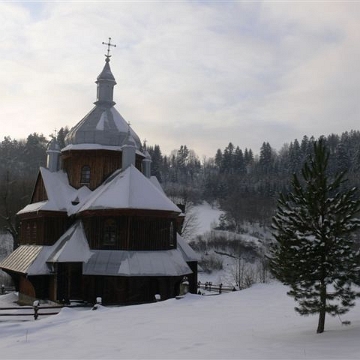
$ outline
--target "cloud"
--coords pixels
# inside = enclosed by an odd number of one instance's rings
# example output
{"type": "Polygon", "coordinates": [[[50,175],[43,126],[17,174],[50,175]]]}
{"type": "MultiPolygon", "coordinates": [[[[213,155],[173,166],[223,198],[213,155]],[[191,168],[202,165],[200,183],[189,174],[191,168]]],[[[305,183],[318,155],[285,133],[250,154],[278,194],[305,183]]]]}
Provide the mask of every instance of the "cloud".
{"type": "Polygon", "coordinates": [[[92,2],[0,3],[0,93],[3,105],[1,134],[15,138],[24,137],[33,132],[42,133],[46,136],[63,126],[74,126],[91,109],[96,98],[96,78],[102,69],[106,47],[100,44],[110,36],[117,46],[112,52],[111,67],[118,84],[115,89],[116,107],[142,139],[146,138],[149,144],[159,144],[163,152],[167,154],[184,143],[200,156],[213,156],[218,148],[224,149],[229,142],[258,152],[263,141],[267,141],[278,151],[284,143],[307,136],[343,132],[358,128],[359,100],[359,29],[358,20],[360,7],[358,3],[290,2],[92,2]]]}

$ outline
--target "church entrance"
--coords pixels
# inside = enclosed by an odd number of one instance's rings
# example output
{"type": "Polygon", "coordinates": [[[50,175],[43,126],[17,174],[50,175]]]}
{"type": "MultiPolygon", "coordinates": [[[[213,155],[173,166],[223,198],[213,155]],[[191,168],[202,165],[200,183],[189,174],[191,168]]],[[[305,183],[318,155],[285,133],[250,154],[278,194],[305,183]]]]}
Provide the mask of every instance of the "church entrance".
{"type": "Polygon", "coordinates": [[[58,263],[57,280],[57,299],[61,301],[68,302],[75,299],[80,300],[82,299],[82,263],[58,263]]]}

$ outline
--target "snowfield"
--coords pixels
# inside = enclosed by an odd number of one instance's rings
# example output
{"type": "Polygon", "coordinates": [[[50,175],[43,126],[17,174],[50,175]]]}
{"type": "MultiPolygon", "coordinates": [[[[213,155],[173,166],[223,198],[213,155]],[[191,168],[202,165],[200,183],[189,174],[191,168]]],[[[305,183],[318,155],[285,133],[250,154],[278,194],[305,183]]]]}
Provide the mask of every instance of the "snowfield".
{"type": "MultiPolygon", "coordinates": [[[[245,290],[213,296],[189,295],[179,300],[175,299],[144,305],[111,308],[101,307],[95,311],[88,309],[71,309],[65,308],[57,315],[21,322],[0,318],[0,353],[2,359],[208,359],[360,359],[360,307],[356,307],[340,319],[352,321],[350,326],[344,326],[338,317],[327,317],[325,333],[316,335],[317,316],[303,317],[294,312],[295,301],[286,295],[287,288],[275,282],[270,284],[259,284],[245,290]]],[[[4,307],[14,300],[12,294],[0,296],[0,307],[4,307]]]]}
{"type": "MultiPolygon", "coordinates": [[[[327,316],[324,334],[316,334],[318,316],[304,317],[294,312],[295,301],[285,294],[289,289],[275,281],[269,284],[258,284],[246,290],[210,296],[193,295],[189,294],[181,300],[174,299],[150,304],[122,307],[100,307],[95,312],[88,308],[64,308],[58,315],[46,317],[42,316],[35,322],[32,317],[0,317],[0,359],[7,359],[263,359],[360,359],[360,306],[355,307],[347,314],[340,318],[327,316]],[[349,326],[342,325],[341,321],[352,321],[349,326]]],[[[205,203],[196,207],[198,222],[197,234],[202,234],[210,230],[222,212],[205,203]]],[[[223,271],[210,274],[199,273],[200,282],[211,281],[215,284],[222,282],[226,284],[234,281],[231,271],[231,262],[226,258],[223,271]]],[[[14,306],[17,296],[14,293],[0,296],[0,307],[14,306]]]]}

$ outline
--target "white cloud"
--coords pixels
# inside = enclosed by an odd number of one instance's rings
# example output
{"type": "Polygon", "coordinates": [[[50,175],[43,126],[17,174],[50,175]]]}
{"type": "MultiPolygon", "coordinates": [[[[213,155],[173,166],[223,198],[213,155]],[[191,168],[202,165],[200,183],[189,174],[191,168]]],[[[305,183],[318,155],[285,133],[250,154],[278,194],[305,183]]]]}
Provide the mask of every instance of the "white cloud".
{"type": "Polygon", "coordinates": [[[96,95],[95,81],[102,68],[106,47],[100,44],[110,36],[117,47],[112,52],[111,66],[118,84],[115,90],[116,107],[142,139],[146,138],[149,144],[159,144],[163,152],[167,153],[183,144],[195,150],[198,155],[214,156],[217,148],[223,149],[229,142],[258,151],[263,141],[267,141],[278,150],[286,142],[308,136],[342,132],[358,128],[359,58],[359,27],[358,23],[360,3],[265,2],[104,2],[0,3],[0,89],[3,119],[0,136],[9,135],[14,138],[23,137],[34,131],[48,136],[56,128],[75,125],[91,108],[96,95]]]}

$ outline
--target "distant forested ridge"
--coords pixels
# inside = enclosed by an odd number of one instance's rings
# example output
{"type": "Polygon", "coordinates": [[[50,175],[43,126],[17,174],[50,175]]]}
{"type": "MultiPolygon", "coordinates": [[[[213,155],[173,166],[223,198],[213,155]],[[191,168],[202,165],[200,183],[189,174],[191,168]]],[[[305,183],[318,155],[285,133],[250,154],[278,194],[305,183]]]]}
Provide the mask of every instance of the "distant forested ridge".
{"type": "MultiPolygon", "coordinates": [[[[146,147],[152,158],[152,175],[157,176],[168,196],[177,204],[182,203],[185,208],[190,204],[197,204],[204,200],[212,204],[218,205],[226,214],[220,219],[219,228],[239,232],[243,222],[255,222],[265,225],[269,224],[273,215],[279,194],[289,189],[292,174],[299,172],[313,150],[314,137],[305,136],[300,140],[295,140],[283,146],[279,151],[275,151],[268,142],[264,142],[256,153],[251,149],[241,147],[230,142],[224,149],[214,149],[213,157],[200,159],[194,150],[188,148],[185,144],[174,150],[169,154],[163,154],[159,144],[146,147]]],[[[39,168],[46,165],[46,148],[49,140],[41,134],[33,133],[23,140],[15,140],[6,135],[0,144],[0,230],[7,230],[16,237],[15,214],[30,201],[39,168]]],[[[329,172],[334,173],[347,170],[348,186],[360,186],[360,132],[352,130],[338,135],[323,136],[330,153],[329,172]]],[[[61,128],[55,137],[64,148],[64,138],[69,129],[61,128]]]]}

